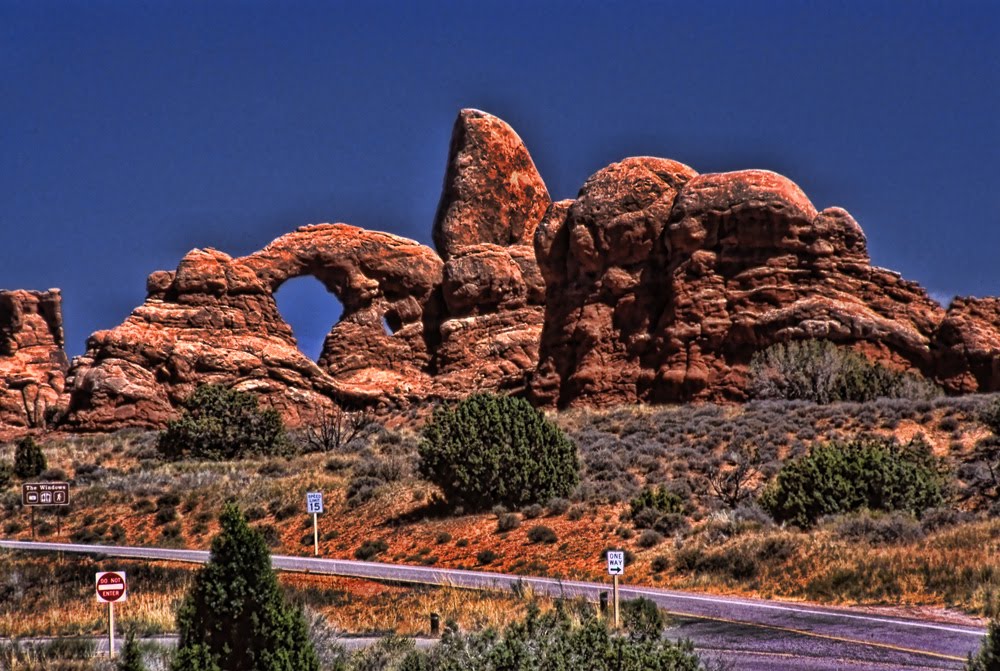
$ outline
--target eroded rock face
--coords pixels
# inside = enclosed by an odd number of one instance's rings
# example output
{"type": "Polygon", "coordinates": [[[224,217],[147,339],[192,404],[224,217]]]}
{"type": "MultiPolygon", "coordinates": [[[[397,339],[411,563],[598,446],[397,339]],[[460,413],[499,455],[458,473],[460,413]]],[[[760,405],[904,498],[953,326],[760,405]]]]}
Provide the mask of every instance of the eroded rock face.
{"type": "MultiPolygon", "coordinates": [[[[751,355],[779,341],[827,338],[896,368],[920,371],[956,393],[1000,390],[1000,299],[957,299],[946,313],[920,286],[870,263],[863,231],[840,207],[818,211],[793,181],[762,169],[705,175],[673,160],[638,156],[608,166],[587,180],[576,198],[553,203],[522,141],[505,122],[477,110],[463,110],[456,121],[433,235],[437,251],[397,236],[334,223],[303,227],[240,259],[211,249],[191,251],[173,271],[155,271],[147,280],[147,299],[121,326],[95,333],[65,379],[70,398],[67,427],[86,430],[163,425],[199,383],[218,383],[257,392],[264,403],[279,409],[291,425],[313,421],[337,404],[393,406],[490,390],[525,393],[538,404],[559,405],[744,399],[751,355]],[[273,295],[288,279],[312,275],[340,300],[344,312],[331,328],[317,363],[304,357],[277,309],[273,295]]],[[[65,365],[57,294],[0,293],[0,421],[28,427],[60,396],[65,365]]]]}
{"type": "Polygon", "coordinates": [[[470,389],[492,389],[521,393],[536,364],[544,311],[545,289],[532,246],[533,234],[551,202],[546,187],[521,139],[504,121],[477,110],[462,110],[454,126],[443,191],[433,230],[435,244],[444,261],[442,292],[445,308],[439,330],[442,340],[433,362],[437,385],[445,395],[465,394],[470,389]]]}
{"type": "Polygon", "coordinates": [[[547,189],[520,137],[502,120],[479,110],[467,109],[461,111],[454,125],[443,191],[433,229],[433,238],[440,255],[446,260],[461,247],[486,243],[502,246],[517,245],[530,245],[534,231],[550,202],[547,189]]]}
{"type": "Polygon", "coordinates": [[[630,159],[602,171],[589,180],[576,201],[553,209],[536,231],[536,249],[552,300],[548,302],[538,373],[533,382],[532,394],[538,403],[678,402],[695,399],[744,400],[747,367],[753,353],[779,341],[820,337],[854,348],[897,368],[914,369],[933,377],[937,369],[931,341],[945,313],[918,285],[870,265],[863,232],[846,211],[834,207],[819,213],[798,186],[778,174],[757,170],[699,175],[685,166],[648,159],[630,159]]]}
{"type": "Polygon", "coordinates": [[[527,377],[537,364],[538,347],[544,314],[544,287],[531,249],[522,245],[505,247],[489,244],[460,247],[446,264],[442,289],[447,315],[440,325],[441,343],[434,360],[437,386],[454,394],[464,395],[462,390],[487,389],[522,392],[526,387],[527,377]]]}
{"type": "Polygon", "coordinates": [[[20,290],[0,291],[0,435],[14,429],[42,428],[46,425],[50,413],[65,404],[65,376],[68,364],[63,348],[63,328],[60,290],[53,289],[44,292],[20,290]]]}
{"type": "Polygon", "coordinates": [[[937,375],[948,392],[955,393],[964,393],[980,391],[994,391],[1000,389],[1000,298],[992,297],[983,299],[973,298],[956,298],[949,307],[934,336],[933,346],[937,361],[937,375]]]}
{"type": "Polygon", "coordinates": [[[549,294],[538,372],[532,385],[537,400],[564,403],[583,396],[597,403],[635,396],[636,385],[649,385],[643,359],[650,356],[652,329],[667,297],[663,294],[661,238],[678,190],[697,174],[691,168],[671,160],[651,158],[630,158],[601,170],[586,182],[575,201],[556,204],[536,231],[536,251],[549,294]]]}
{"type": "Polygon", "coordinates": [[[175,409],[200,383],[216,383],[259,394],[262,402],[280,410],[291,425],[313,421],[332,409],[334,403],[365,403],[380,399],[419,399],[429,394],[428,364],[430,355],[426,336],[425,311],[441,281],[441,261],[432,250],[400,237],[339,224],[304,227],[276,240],[256,254],[236,259],[216,250],[192,250],[174,272],[155,272],[147,282],[148,298],[121,326],[91,336],[86,355],[73,362],[69,426],[90,430],[129,425],[160,426],[177,413],[175,409]],[[338,297],[344,308],[342,318],[328,336],[319,362],[310,361],[298,348],[291,330],[279,314],[273,294],[288,278],[313,275],[338,297]],[[383,322],[394,325],[395,333],[387,334],[383,322]]]}

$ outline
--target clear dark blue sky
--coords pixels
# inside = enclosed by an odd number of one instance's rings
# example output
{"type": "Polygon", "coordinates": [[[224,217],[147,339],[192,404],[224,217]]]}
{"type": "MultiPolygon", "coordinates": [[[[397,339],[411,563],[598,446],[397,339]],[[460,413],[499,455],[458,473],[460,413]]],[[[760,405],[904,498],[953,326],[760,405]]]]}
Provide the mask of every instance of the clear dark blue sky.
{"type": "MultiPolygon", "coordinates": [[[[0,288],[63,288],[68,352],[79,355],[89,332],[118,324],[143,298],[146,274],[173,267],[189,248],[213,246],[239,256],[304,223],[341,221],[429,241],[454,116],[460,107],[478,107],[507,119],[525,140],[555,198],[572,197],[588,176],[611,161],[638,154],[673,157],[703,172],[756,167],[780,171],[798,182],[819,208],[839,204],[853,213],[867,232],[874,261],[921,282],[936,296],[1000,294],[1000,3],[993,1],[717,2],[301,2],[0,0],[0,288]]],[[[279,306],[313,356],[340,307],[309,278],[292,281],[278,293],[279,306]]]]}

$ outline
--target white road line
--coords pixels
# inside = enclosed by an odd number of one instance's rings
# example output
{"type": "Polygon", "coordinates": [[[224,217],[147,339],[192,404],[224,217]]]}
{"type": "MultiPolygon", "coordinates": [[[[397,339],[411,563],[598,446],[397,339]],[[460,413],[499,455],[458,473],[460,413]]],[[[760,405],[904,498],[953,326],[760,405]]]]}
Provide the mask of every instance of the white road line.
{"type": "Polygon", "coordinates": [[[627,591],[636,594],[659,596],[668,596],[677,599],[734,605],[745,605],[755,608],[780,611],[803,614],[828,616],[921,628],[971,635],[981,637],[985,634],[985,630],[978,631],[910,620],[900,620],[832,611],[817,610],[757,602],[748,603],[741,601],[735,601],[722,598],[713,598],[671,593],[667,594],[660,592],[628,587],[622,587],[619,591],[627,591]]]}

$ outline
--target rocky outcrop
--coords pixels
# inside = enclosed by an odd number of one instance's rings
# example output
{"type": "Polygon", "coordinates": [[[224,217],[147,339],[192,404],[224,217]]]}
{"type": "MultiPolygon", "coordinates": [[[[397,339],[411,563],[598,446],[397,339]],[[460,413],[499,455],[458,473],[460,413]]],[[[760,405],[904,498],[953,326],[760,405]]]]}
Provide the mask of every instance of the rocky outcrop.
{"type": "MultiPolygon", "coordinates": [[[[190,251],[173,271],[155,271],[147,281],[147,300],[116,328],[95,333],[65,379],[70,396],[67,427],[84,430],[163,425],[198,383],[219,383],[258,393],[263,402],[279,409],[291,424],[313,421],[336,405],[402,405],[489,389],[524,394],[540,405],[745,399],[751,355],[777,342],[809,338],[829,339],[896,368],[919,371],[955,393],[1000,390],[1000,299],[957,299],[946,312],[920,286],[870,263],[864,233],[849,213],[839,208],[817,209],[793,181],[762,169],[706,175],[673,160],[638,156],[606,167],[587,180],[575,199],[552,202],[524,144],[506,122],[476,110],[463,110],[455,123],[441,200],[433,226],[434,250],[407,239],[341,224],[305,226],[240,259],[212,249],[190,251]],[[344,312],[331,327],[318,362],[303,356],[277,308],[273,294],[290,278],[311,275],[340,300],[344,312]]],[[[58,294],[0,293],[0,423],[30,427],[61,397],[64,368],[58,294]]]]}
{"type": "Polygon", "coordinates": [[[526,389],[527,377],[536,365],[544,312],[545,288],[535,257],[531,238],[551,202],[546,188],[519,136],[503,121],[477,110],[463,110],[455,122],[442,195],[432,233],[439,253],[445,260],[442,289],[444,312],[439,329],[441,342],[433,363],[438,386],[444,390],[493,389],[517,393],[526,389]]]}
{"type": "Polygon", "coordinates": [[[460,112],[454,126],[442,195],[433,227],[433,238],[440,255],[446,260],[462,247],[479,244],[510,245],[530,245],[535,228],[551,202],[546,187],[521,139],[507,123],[480,110],[467,109],[460,112]]]}
{"type": "Polygon", "coordinates": [[[697,174],[687,166],[666,159],[631,158],[603,169],[586,181],[576,200],[554,206],[536,232],[536,250],[549,297],[541,346],[541,358],[532,389],[538,401],[564,403],[583,396],[598,403],[636,396],[636,387],[649,387],[650,359],[656,356],[652,335],[667,301],[661,275],[663,271],[662,234],[678,190],[697,174]]]}
{"type": "Polygon", "coordinates": [[[216,250],[194,250],[184,257],[175,272],[154,272],[147,281],[148,300],[117,328],[96,333],[89,339],[87,353],[75,361],[70,378],[72,397],[68,422],[74,428],[93,430],[124,425],[160,426],[175,414],[175,407],[201,383],[218,383],[257,393],[264,403],[280,410],[290,424],[310,423],[332,409],[334,403],[364,404],[382,400],[413,400],[430,394],[428,328],[435,323],[426,321],[441,281],[441,261],[431,249],[397,236],[336,224],[304,227],[278,239],[256,254],[236,259],[216,250]],[[311,274],[342,302],[344,314],[328,335],[319,362],[312,361],[299,350],[291,330],[277,309],[273,294],[287,279],[311,274]]]}
{"type": "Polygon", "coordinates": [[[44,292],[20,290],[0,291],[0,434],[14,429],[44,428],[52,413],[67,401],[64,396],[67,361],[64,351],[63,328],[60,291],[56,288],[44,292]]]}
{"type": "Polygon", "coordinates": [[[979,391],[994,391],[1000,389],[1000,298],[955,298],[935,333],[932,345],[936,361],[936,376],[950,393],[965,393],[979,391]]]}
{"type": "Polygon", "coordinates": [[[587,181],[577,200],[553,210],[536,232],[536,248],[550,296],[561,297],[548,303],[539,364],[532,391],[538,403],[678,402],[695,399],[744,400],[747,368],[753,353],[779,341],[819,337],[858,349],[893,366],[935,374],[932,338],[945,313],[918,285],[870,264],[863,232],[847,211],[832,207],[819,213],[798,186],[780,175],[760,170],[698,175],[687,166],[660,159],[628,159],[603,170],[587,181]]]}
{"type": "Polygon", "coordinates": [[[530,244],[534,230],[549,204],[547,191],[520,139],[505,122],[477,110],[462,110],[456,123],[434,235],[440,254],[411,240],[340,224],[307,226],[276,240],[260,251],[236,260],[217,250],[194,250],[172,271],[153,272],[147,283],[148,298],[121,326],[92,335],[85,355],[74,362],[70,380],[72,395],[68,425],[89,431],[129,424],[159,426],[176,413],[175,407],[200,383],[220,383],[257,392],[264,403],[280,409],[290,424],[313,421],[336,404],[406,404],[417,400],[465,395],[472,389],[523,391],[537,360],[546,291],[530,244]],[[291,331],[278,312],[273,295],[286,280],[303,275],[313,276],[341,301],[343,314],[327,335],[319,361],[313,363],[299,351],[291,331]]]}

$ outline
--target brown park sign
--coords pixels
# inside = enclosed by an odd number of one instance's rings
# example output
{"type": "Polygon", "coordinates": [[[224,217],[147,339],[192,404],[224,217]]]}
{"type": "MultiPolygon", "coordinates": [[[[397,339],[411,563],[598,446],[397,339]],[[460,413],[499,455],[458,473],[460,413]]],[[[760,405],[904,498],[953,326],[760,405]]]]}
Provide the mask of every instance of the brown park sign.
{"type": "Polygon", "coordinates": [[[64,482],[35,482],[22,484],[22,506],[68,505],[70,501],[69,484],[64,482]]]}

